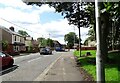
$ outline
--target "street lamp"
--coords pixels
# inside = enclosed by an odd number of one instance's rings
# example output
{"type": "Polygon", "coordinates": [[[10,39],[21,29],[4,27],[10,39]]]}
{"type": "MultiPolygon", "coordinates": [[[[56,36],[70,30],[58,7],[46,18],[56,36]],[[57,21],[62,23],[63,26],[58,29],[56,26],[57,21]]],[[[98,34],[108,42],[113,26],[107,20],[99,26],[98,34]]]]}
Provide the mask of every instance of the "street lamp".
{"type": "Polygon", "coordinates": [[[95,6],[96,20],[96,35],[97,43],[97,47],[96,60],[96,70],[97,82],[100,83],[104,83],[105,81],[105,71],[104,67],[103,54],[102,56],[103,52],[103,51],[101,50],[105,48],[102,48],[102,40],[101,27],[101,22],[100,18],[99,5],[98,0],[95,0],[95,6]]]}

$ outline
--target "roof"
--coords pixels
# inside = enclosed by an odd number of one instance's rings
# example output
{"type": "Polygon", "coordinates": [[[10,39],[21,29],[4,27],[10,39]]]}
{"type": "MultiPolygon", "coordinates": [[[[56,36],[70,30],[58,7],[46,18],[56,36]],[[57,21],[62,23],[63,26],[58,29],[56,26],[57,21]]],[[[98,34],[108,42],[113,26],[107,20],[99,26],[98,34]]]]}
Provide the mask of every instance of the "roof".
{"type": "Polygon", "coordinates": [[[11,34],[17,35],[23,37],[22,35],[18,34],[18,33],[11,30],[5,27],[0,25],[0,28],[11,34]]]}

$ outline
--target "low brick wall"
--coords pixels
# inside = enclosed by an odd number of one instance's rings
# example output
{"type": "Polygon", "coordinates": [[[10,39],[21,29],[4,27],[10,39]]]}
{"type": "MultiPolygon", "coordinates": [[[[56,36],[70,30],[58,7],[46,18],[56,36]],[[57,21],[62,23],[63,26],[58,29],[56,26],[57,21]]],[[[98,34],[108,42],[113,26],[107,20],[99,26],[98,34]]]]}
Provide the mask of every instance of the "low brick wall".
{"type": "MultiPolygon", "coordinates": [[[[81,50],[96,50],[96,47],[81,47],[81,50]]],[[[77,50],[79,50],[78,47],[77,50]]]]}

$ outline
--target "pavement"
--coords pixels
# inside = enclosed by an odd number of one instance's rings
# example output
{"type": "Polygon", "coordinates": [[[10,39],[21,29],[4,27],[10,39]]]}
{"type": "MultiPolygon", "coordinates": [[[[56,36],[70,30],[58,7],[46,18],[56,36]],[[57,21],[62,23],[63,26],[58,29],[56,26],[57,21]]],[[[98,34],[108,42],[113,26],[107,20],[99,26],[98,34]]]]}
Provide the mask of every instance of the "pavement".
{"type": "Polygon", "coordinates": [[[51,65],[49,66],[51,67],[46,68],[48,69],[44,71],[43,74],[42,74],[35,80],[38,81],[85,81],[84,73],[81,71],[80,72],[80,67],[77,66],[72,52],[66,52],[64,55],[64,53],[51,65]]]}

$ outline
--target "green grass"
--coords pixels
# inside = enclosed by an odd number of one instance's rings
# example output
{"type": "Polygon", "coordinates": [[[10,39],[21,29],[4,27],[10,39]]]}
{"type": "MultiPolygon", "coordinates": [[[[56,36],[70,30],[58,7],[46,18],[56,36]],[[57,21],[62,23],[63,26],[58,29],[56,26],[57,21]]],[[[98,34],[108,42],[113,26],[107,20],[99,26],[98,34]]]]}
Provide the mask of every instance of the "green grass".
{"type": "MultiPolygon", "coordinates": [[[[85,50],[87,51],[82,51],[81,54],[81,55],[85,55],[86,53],[87,52],[91,52],[92,56],[83,57],[79,57],[79,51],[74,51],[74,55],[78,57],[80,58],[78,58],[81,64],[81,67],[86,70],[89,74],[91,74],[94,80],[96,80],[96,67],[95,63],[97,63],[95,61],[96,57],[95,59],[96,55],[96,51],[94,50],[85,50]]],[[[109,64],[111,63],[106,63],[105,66],[105,77],[106,81],[118,81],[118,65],[113,62],[114,63],[109,64]]],[[[116,60],[118,57],[118,53],[109,53],[109,57],[112,61],[111,62],[116,60]]]]}

